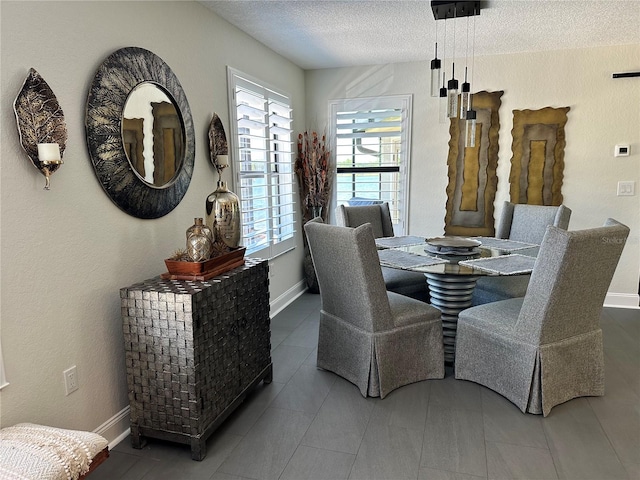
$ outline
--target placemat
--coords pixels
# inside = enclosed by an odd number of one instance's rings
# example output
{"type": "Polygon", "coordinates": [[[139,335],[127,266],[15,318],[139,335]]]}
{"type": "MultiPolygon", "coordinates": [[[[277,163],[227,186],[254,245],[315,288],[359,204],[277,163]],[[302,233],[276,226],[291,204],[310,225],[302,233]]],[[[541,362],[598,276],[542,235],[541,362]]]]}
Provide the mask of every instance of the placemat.
{"type": "Polygon", "coordinates": [[[517,250],[517,254],[522,255],[524,255],[532,257],[537,257],[539,253],[540,247],[541,246],[532,246],[534,247],[530,247],[519,249],[517,250]]]}
{"type": "Polygon", "coordinates": [[[494,273],[502,275],[513,275],[531,273],[536,260],[534,257],[516,254],[495,257],[483,258],[472,260],[459,261],[459,264],[479,269],[490,273],[494,273]]]}
{"type": "Polygon", "coordinates": [[[482,247],[489,248],[493,248],[501,251],[508,252],[516,251],[521,249],[525,249],[533,247],[537,247],[538,245],[506,239],[501,239],[493,237],[473,237],[482,242],[482,247]]]}
{"type": "Polygon", "coordinates": [[[376,239],[376,244],[378,248],[394,248],[406,246],[422,244],[425,243],[425,239],[423,237],[413,236],[395,236],[391,237],[381,237],[376,239]]]}
{"type": "Polygon", "coordinates": [[[429,256],[415,254],[398,250],[384,249],[386,250],[379,250],[380,263],[382,266],[386,266],[394,268],[408,269],[445,263],[449,262],[446,260],[429,256]]]}

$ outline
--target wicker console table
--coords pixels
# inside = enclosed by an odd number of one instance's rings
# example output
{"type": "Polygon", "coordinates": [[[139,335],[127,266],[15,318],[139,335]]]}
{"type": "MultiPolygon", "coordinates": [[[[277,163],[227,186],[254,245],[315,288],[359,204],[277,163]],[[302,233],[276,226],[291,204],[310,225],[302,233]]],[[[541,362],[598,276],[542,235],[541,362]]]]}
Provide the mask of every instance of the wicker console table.
{"type": "Polygon", "coordinates": [[[206,454],[206,440],[244,399],[248,391],[262,381],[269,383],[272,379],[272,366],[270,354],[270,323],[267,261],[247,258],[245,265],[206,281],[165,280],[156,277],[120,290],[130,408],[132,444],[134,448],[143,448],[145,437],[162,439],[190,445],[193,460],[202,460],[206,454]]]}

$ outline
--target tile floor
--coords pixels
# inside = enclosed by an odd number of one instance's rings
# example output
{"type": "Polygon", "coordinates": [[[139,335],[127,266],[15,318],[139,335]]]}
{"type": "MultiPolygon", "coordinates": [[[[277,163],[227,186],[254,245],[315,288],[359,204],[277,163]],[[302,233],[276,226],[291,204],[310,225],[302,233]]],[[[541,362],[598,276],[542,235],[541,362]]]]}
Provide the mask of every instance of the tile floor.
{"type": "Polygon", "coordinates": [[[384,399],[363,398],[356,387],[334,374],[315,368],[320,296],[305,293],[272,320],[272,356],[275,380],[269,385],[260,385],[209,440],[207,457],[201,462],[191,460],[188,446],[151,440],[143,450],[132,449],[127,438],[112,450],[111,457],[90,476],[91,480],[224,480],[387,479],[391,480],[554,479],[640,479],[640,310],[605,309],[602,316],[606,365],[606,393],[605,397],[579,398],[554,408],[548,418],[524,414],[501,396],[477,384],[455,380],[449,370],[445,379],[425,381],[398,389],[384,399]]]}

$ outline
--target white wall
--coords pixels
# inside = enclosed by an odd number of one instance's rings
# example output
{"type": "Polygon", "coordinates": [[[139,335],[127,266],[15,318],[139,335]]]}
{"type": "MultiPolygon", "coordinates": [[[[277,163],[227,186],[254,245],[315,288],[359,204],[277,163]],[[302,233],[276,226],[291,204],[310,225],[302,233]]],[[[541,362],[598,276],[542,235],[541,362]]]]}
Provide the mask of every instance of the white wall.
{"type": "MultiPolygon", "coordinates": [[[[12,2],[2,0],[1,7],[1,206],[1,338],[8,385],[0,393],[0,426],[26,421],[93,431],[128,405],[121,327],[119,289],[166,271],[162,260],[184,245],[185,231],[197,216],[204,216],[205,197],[214,190],[217,175],[209,160],[207,133],[212,112],[217,112],[228,131],[226,68],[228,64],[290,93],[295,112],[294,131],[304,131],[304,76],[302,70],[233,27],[196,2],[12,2]],[[86,148],[84,122],[86,97],[97,67],[111,52],[126,46],[144,47],[162,58],[177,75],[189,101],[195,125],[196,153],[193,177],[185,197],[175,210],[160,219],[142,220],[127,215],[111,202],[96,179],[86,148]],[[31,66],[35,68],[52,88],[65,113],[69,137],[62,167],[52,177],[50,191],[43,191],[44,177],[34,168],[20,147],[12,105],[31,66]],[[76,364],[80,389],[65,397],[62,371],[76,364]]],[[[282,256],[272,263],[271,296],[273,303],[302,281],[302,248],[282,256]]],[[[127,419],[105,432],[110,441],[128,427],[127,419]]]]}
{"type": "MultiPolygon", "coordinates": [[[[498,187],[495,205],[497,218],[503,201],[509,199],[509,182],[513,110],[571,106],[566,127],[565,171],[563,187],[564,203],[573,210],[569,229],[579,229],[600,226],[607,217],[613,217],[631,227],[631,234],[609,290],[614,300],[621,304],[638,304],[638,282],[640,263],[640,78],[612,79],[612,73],[639,70],[640,66],[640,45],[483,57],[475,58],[474,90],[504,91],[500,113],[498,187]],[[632,197],[616,197],[616,189],[618,180],[632,180],[636,182],[637,195],[632,197]],[[614,145],[621,143],[630,144],[632,154],[628,157],[613,158],[614,145]]],[[[446,203],[448,132],[449,124],[438,123],[438,100],[429,96],[429,63],[421,62],[310,71],[305,72],[307,116],[319,125],[327,124],[328,111],[327,102],[332,99],[398,94],[414,94],[411,161],[409,234],[430,236],[443,235],[446,203]]]]}

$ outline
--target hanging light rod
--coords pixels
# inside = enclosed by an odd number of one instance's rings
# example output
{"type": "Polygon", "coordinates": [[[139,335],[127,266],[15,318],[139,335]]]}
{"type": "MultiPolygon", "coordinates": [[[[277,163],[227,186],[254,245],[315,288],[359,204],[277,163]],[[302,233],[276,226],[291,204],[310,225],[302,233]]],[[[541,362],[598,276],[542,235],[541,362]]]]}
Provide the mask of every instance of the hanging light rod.
{"type": "Polygon", "coordinates": [[[481,2],[477,0],[467,1],[451,1],[441,0],[435,1],[431,1],[431,6],[435,20],[454,18],[458,18],[479,15],[481,7],[481,2]]]}
{"type": "Polygon", "coordinates": [[[614,73],[612,74],[612,78],[623,78],[640,77],[640,72],[625,72],[623,73],[614,73]]]}

